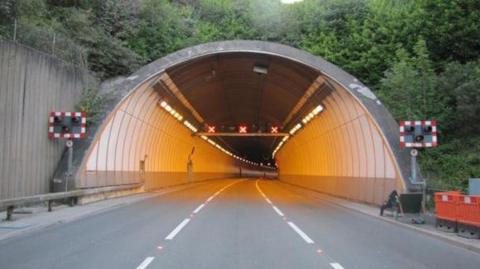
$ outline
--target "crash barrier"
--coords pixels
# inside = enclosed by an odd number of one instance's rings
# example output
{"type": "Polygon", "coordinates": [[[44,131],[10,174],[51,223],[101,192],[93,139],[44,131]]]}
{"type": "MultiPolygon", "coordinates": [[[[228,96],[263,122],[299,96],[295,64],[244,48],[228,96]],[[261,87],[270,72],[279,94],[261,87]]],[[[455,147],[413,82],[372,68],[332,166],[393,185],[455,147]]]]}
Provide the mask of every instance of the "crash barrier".
{"type": "Polygon", "coordinates": [[[136,184],[132,184],[116,186],[112,186],[88,189],[81,189],[65,192],[60,192],[36,195],[32,196],[25,197],[11,198],[13,199],[0,200],[0,210],[6,209],[6,220],[11,220],[15,207],[42,203],[47,202],[48,206],[48,211],[51,212],[52,210],[52,203],[57,200],[67,199],[71,207],[76,204],[77,199],[81,197],[103,193],[128,190],[140,188],[143,184],[138,183],[136,184]]]}
{"type": "Polygon", "coordinates": [[[440,230],[451,232],[458,232],[458,235],[470,238],[480,238],[480,196],[465,195],[459,192],[452,191],[454,192],[443,192],[435,193],[436,225],[440,230]]]}

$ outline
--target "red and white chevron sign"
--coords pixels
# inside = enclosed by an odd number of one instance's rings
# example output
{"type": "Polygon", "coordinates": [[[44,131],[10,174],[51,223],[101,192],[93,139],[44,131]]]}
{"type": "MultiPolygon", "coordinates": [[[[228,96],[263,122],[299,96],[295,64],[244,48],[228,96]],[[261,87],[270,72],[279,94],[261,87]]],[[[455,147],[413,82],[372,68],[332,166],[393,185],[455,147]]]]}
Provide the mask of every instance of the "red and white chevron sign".
{"type": "Polygon", "coordinates": [[[86,112],[56,112],[52,111],[50,114],[48,126],[48,137],[51,139],[65,138],[68,139],[84,139],[86,135],[86,112]]]}
{"type": "Polygon", "coordinates": [[[423,120],[419,121],[400,121],[400,148],[422,148],[435,147],[438,145],[437,130],[437,122],[434,120],[423,120]]]}

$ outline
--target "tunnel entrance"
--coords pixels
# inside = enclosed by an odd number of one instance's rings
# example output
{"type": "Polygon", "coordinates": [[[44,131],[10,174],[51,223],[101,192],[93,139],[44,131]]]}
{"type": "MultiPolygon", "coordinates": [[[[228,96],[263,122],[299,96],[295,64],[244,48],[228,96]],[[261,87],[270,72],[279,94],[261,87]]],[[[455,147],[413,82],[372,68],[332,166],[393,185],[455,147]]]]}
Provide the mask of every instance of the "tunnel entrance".
{"type": "Polygon", "coordinates": [[[253,173],[257,175],[278,172],[278,178],[289,183],[356,200],[380,204],[391,190],[410,191],[416,187],[407,179],[408,156],[398,148],[398,126],[383,105],[370,90],[349,74],[320,58],[287,46],[259,41],[227,41],[200,45],[173,53],[144,67],[115,88],[113,100],[108,104],[105,118],[90,130],[89,139],[81,147],[81,154],[76,157],[77,169],[74,183],[77,188],[144,182],[146,189],[215,178],[233,177],[253,173]]]}

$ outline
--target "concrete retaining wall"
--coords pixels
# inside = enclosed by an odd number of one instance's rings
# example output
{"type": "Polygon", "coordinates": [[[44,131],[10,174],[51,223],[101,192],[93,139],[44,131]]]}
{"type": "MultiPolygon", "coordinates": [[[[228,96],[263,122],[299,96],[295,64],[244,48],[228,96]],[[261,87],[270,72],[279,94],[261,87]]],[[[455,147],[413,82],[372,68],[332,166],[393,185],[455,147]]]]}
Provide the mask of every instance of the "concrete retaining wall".
{"type": "Polygon", "coordinates": [[[68,64],[54,57],[20,45],[8,42],[0,42],[0,185],[0,200],[10,198],[45,193],[49,191],[51,179],[64,150],[64,141],[52,141],[48,139],[48,118],[50,110],[73,110],[80,99],[83,88],[94,80],[86,71],[68,64]]]}

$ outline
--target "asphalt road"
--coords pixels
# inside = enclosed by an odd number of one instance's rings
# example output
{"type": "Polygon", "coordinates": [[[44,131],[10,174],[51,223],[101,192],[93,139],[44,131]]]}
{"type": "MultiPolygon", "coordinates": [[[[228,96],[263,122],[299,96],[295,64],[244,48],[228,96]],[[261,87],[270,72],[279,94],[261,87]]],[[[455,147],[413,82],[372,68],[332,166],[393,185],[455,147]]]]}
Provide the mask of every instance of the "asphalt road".
{"type": "Polygon", "coordinates": [[[187,189],[167,194],[65,224],[61,224],[26,235],[0,241],[0,268],[141,268],[327,268],[331,269],[374,268],[446,268],[451,269],[480,268],[480,255],[428,236],[324,202],[301,196],[284,185],[275,181],[261,180],[219,180],[187,189]]]}

